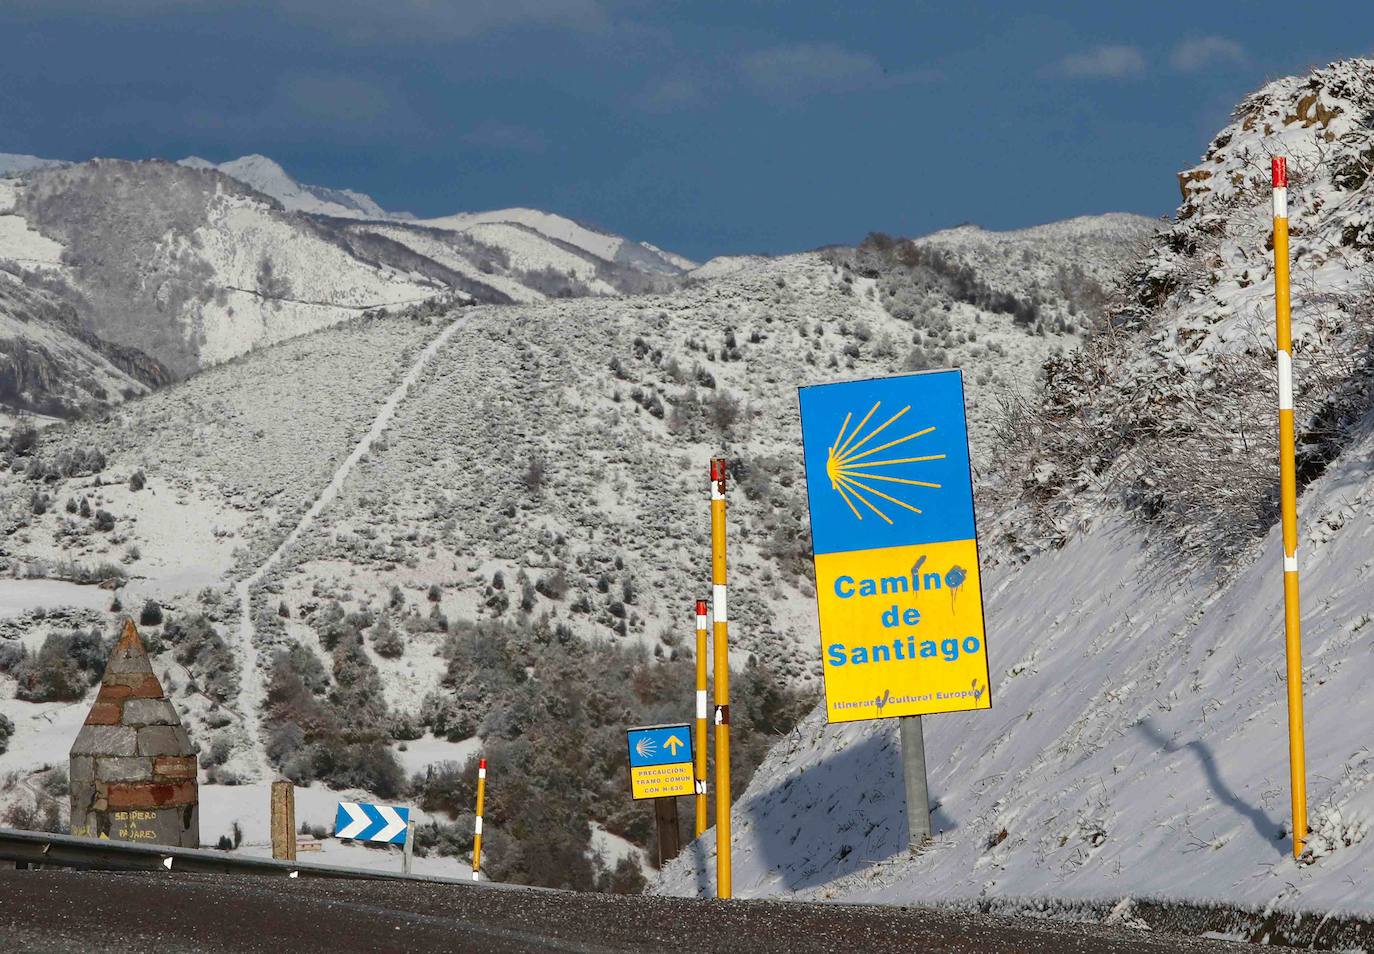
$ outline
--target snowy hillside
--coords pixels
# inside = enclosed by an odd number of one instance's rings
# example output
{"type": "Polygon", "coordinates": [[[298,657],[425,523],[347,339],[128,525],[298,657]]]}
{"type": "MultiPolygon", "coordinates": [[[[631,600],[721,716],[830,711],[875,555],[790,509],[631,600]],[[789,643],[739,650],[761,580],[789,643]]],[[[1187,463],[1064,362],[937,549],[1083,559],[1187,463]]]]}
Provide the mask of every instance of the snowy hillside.
{"type": "MultiPolygon", "coordinates": [[[[816,711],[770,754],[738,804],[734,878],[740,897],[798,893],[856,901],[895,902],[1036,896],[1065,898],[1184,897],[1313,909],[1374,911],[1368,887],[1374,864],[1364,846],[1374,815],[1374,764],[1366,728],[1374,723],[1369,593],[1374,585],[1374,402],[1368,313],[1369,115],[1374,103],[1374,61],[1354,60],[1270,84],[1246,99],[1199,166],[1180,175],[1185,203],[1132,272],[1111,327],[1076,354],[1052,361],[1041,393],[1003,426],[981,516],[994,564],[984,569],[993,711],[925,719],[935,844],[910,858],[894,726],[880,722],[828,729],[816,711]],[[1301,560],[1311,840],[1300,862],[1288,850],[1289,803],[1279,533],[1276,523],[1269,165],[1272,153],[1290,156],[1297,348],[1301,560]]],[[[694,895],[709,881],[710,839],[665,874],[659,890],[694,895]]]]}
{"type": "MultiPolygon", "coordinates": [[[[503,260],[503,265],[526,275],[525,288],[516,280],[512,299],[519,301],[664,289],[665,285],[633,280],[637,276],[673,277],[694,268],[696,263],[643,242],[636,242],[578,223],[560,215],[524,208],[457,214],[417,222],[411,214],[388,212],[368,195],[345,189],[336,189],[300,183],[268,156],[251,155],[216,165],[196,156],[181,161],[184,166],[215,169],[282,203],[287,210],[327,217],[394,223],[393,227],[372,229],[414,249],[438,234],[448,242],[461,245],[479,243],[503,260]],[[570,287],[553,286],[554,278],[574,281],[570,287]]],[[[460,272],[476,264],[470,257],[460,256],[460,272]]]]}
{"type": "MultiPolygon", "coordinates": [[[[104,160],[74,165],[9,156],[0,185],[0,266],[16,275],[38,276],[68,316],[67,329],[92,340],[97,351],[129,352],[136,393],[254,349],[332,325],[372,310],[394,310],[427,301],[439,311],[455,304],[521,302],[671,289],[677,269],[617,253],[622,239],[600,235],[605,258],[521,224],[487,221],[456,230],[413,225],[360,194],[299,184],[265,156],[251,156],[217,166],[201,160],[132,163],[104,160]]],[[[105,397],[83,384],[91,376],[66,346],[55,353],[50,340],[30,340],[26,330],[39,328],[11,297],[6,311],[16,321],[3,332],[15,353],[47,353],[47,370],[40,380],[28,374],[20,391],[3,403],[9,411],[36,410],[66,417],[123,401],[127,388],[98,385],[105,397]]],[[[555,216],[538,221],[561,234],[579,229],[555,216]]],[[[15,364],[8,375],[24,378],[25,369],[15,364]]]]}
{"type": "Polygon", "coordinates": [[[478,213],[462,213],[435,219],[425,220],[421,224],[450,231],[467,232],[484,225],[513,225],[590,254],[598,259],[654,273],[677,274],[696,268],[696,263],[645,243],[633,241],[583,225],[565,217],[531,209],[511,208],[478,213]]]}
{"type": "Polygon", "coordinates": [[[16,275],[0,268],[0,356],[0,402],[7,408],[55,418],[69,417],[148,392],[152,384],[165,383],[167,379],[158,380],[156,369],[140,364],[134,355],[101,341],[82,329],[73,308],[50,290],[40,276],[22,272],[16,275]]]}
{"type": "MultiPolygon", "coordinates": [[[[12,575],[108,582],[125,612],[154,598],[172,623],[147,627],[202,751],[207,780],[260,779],[281,769],[340,786],[392,792],[409,746],[460,761],[480,733],[488,751],[506,751],[523,719],[522,681],[604,693],[588,708],[616,724],[627,707],[659,722],[678,711],[689,609],[706,580],[705,462],[716,451],[731,458],[742,779],[814,676],[814,619],[796,432],[795,386],[802,382],[891,372],[943,360],[967,368],[975,444],[986,452],[1000,393],[1023,387],[1045,358],[1078,340],[949,296],[939,272],[862,256],[863,275],[845,254],[758,260],[668,294],[367,315],[242,356],[94,419],[48,429],[0,478],[12,575]],[[331,718],[352,726],[341,735],[283,738],[283,726],[318,726],[331,718]],[[881,302],[889,286],[915,311],[894,315],[881,302]],[[300,750],[333,758],[300,765],[300,750]]],[[[78,627],[109,626],[115,614],[102,599],[75,615],[43,613],[28,580],[16,580],[13,632],[31,648],[24,680],[41,679],[43,646],[78,627]]],[[[584,753],[602,768],[596,820],[608,833],[646,845],[645,814],[622,798],[616,729],[597,724],[584,753]]],[[[17,697],[3,702],[18,746],[51,724],[52,706],[17,697]]],[[[12,662],[0,666],[0,696],[23,686],[12,662]]],[[[454,242],[453,233],[426,233],[432,243],[454,242]]]]}

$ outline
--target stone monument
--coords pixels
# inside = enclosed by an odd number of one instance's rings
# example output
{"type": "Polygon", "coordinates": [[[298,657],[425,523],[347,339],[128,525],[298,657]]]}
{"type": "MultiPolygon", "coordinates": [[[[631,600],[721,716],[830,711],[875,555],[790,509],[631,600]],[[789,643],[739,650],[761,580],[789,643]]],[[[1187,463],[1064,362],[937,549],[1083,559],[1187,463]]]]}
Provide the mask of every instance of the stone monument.
{"type": "Polygon", "coordinates": [[[70,752],[71,834],[178,847],[199,847],[197,760],[188,735],[153,670],[144,645],[131,618],[126,618],[120,637],[111,654],[96,699],[70,752]]]}

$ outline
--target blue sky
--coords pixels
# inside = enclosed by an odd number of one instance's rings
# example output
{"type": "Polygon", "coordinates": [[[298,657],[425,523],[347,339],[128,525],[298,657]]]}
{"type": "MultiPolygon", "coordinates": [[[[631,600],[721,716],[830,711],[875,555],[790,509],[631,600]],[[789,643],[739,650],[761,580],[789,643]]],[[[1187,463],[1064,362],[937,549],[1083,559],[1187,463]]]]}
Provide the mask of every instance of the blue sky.
{"type": "Polygon", "coordinates": [[[365,190],[387,207],[428,215],[521,204],[556,211],[698,258],[728,252],[784,252],[858,240],[871,229],[911,235],[967,221],[1002,229],[1112,209],[1164,215],[1177,205],[1176,171],[1194,163],[1238,99],[1264,80],[1369,50],[1374,31],[1374,5],[1346,2],[1079,3],[905,2],[559,0],[0,0],[0,150],[63,158],[202,155],[220,161],[253,151],[271,155],[302,181],[365,190]]]}

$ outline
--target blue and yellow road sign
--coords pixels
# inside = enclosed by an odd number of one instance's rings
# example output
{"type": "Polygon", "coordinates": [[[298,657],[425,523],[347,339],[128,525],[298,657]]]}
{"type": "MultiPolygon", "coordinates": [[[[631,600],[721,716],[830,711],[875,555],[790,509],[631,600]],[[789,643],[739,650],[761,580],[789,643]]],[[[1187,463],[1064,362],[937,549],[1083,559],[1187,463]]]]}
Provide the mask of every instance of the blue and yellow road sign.
{"type": "Polygon", "coordinates": [[[686,724],[665,725],[631,728],[626,731],[633,799],[643,799],[695,794],[691,727],[686,724]]]}
{"type": "Polygon", "coordinates": [[[799,388],[800,406],[814,554],[828,721],[837,722],[991,708],[962,373],[957,369],[799,388]]]}

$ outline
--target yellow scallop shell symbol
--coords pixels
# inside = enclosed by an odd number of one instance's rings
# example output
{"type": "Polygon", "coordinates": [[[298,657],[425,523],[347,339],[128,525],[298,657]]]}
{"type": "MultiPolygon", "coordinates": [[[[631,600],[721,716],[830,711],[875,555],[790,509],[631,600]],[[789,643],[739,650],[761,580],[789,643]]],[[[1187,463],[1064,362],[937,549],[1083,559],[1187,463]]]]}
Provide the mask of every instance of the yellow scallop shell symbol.
{"type": "Polygon", "coordinates": [[[890,525],[894,522],[868,496],[875,497],[918,514],[923,511],[913,505],[877,489],[867,482],[883,482],[938,489],[940,484],[881,473],[881,469],[922,462],[944,459],[947,455],[939,454],[879,460],[867,460],[873,455],[933,432],[935,427],[929,427],[866,450],[862,449],[874,438],[910,411],[910,404],[865,434],[863,430],[879,408],[881,402],[876,402],[853,430],[849,428],[853,413],[847,414],[835,441],[828,449],[826,472],[832,486],[859,520],[864,519],[854,501],[862,504],[890,525]]]}

